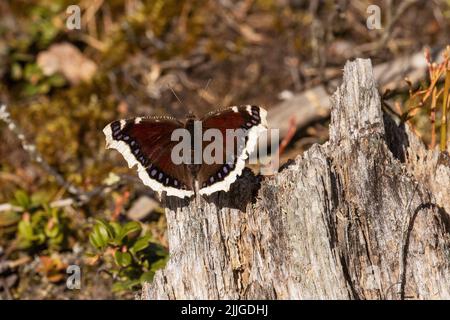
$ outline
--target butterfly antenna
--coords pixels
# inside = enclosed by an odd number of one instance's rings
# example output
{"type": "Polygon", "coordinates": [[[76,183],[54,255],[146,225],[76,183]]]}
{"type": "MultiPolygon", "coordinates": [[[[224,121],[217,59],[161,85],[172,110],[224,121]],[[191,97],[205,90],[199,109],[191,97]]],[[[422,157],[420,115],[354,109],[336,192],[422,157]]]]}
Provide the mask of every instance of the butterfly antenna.
{"type": "Polygon", "coordinates": [[[204,97],[207,95],[208,88],[212,80],[212,78],[209,78],[204,88],[200,90],[197,91],[197,94],[202,98],[206,100],[208,100],[204,97]]]}
{"type": "Polygon", "coordinates": [[[173,89],[169,84],[168,86],[174,95],[181,105],[183,105],[182,101],[181,101],[173,89]]]}
{"type": "MultiPolygon", "coordinates": [[[[171,90],[173,94],[182,106],[183,106],[183,102],[181,100],[177,95],[173,89],[169,84],[168,86],[170,90],[171,90]]],[[[196,118],[196,117],[193,111],[188,108],[189,112],[189,116],[192,118],[196,118]]]]}
{"type": "Polygon", "coordinates": [[[211,77],[210,80],[209,78],[205,86],[204,91],[207,91],[210,83],[211,83],[212,79],[211,77]]]}

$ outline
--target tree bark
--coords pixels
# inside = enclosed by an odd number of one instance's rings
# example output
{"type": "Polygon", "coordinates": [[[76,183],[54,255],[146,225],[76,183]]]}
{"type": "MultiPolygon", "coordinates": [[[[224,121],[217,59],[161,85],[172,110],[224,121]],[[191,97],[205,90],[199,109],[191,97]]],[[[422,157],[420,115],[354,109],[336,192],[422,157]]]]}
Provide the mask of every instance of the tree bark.
{"type": "Polygon", "coordinates": [[[198,208],[195,203],[173,198],[165,198],[170,258],[165,268],[157,272],[152,283],[143,286],[142,299],[450,299],[450,168],[448,156],[433,150],[428,151],[405,125],[397,126],[393,120],[383,114],[370,60],[358,59],[345,65],[343,82],[331,99],[330,141],[322,145],[315,145],[272,177],[256,177],[247,170],[228,193],[220,192],[204,199],[198,208]]]}

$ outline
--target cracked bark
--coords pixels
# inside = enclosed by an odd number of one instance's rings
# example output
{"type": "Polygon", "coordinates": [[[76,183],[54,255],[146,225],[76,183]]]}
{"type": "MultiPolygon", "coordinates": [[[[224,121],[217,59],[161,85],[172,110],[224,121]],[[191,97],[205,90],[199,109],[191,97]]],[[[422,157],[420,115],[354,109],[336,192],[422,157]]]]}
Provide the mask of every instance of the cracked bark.
{"type": "Polygon", "coordinates": [[[343,82],[331,99],[330,141],[322,145],[316,145],[293,161],[274,177],[256,177],[247,170],[228,193],[219,192],[203,200],[199,208],[194,203],[174,198],[165,198],[170,258],[165,268],[157,272],[153,282],[145,285],[142,292],[142,299],[432,299],[450,299],[450,285],[450,168],[448,156],[433,150],[427,150],[406,126],[397,126],[393,120],[383,114],[370,60],[358,59],[345,65],[343,82]]]}

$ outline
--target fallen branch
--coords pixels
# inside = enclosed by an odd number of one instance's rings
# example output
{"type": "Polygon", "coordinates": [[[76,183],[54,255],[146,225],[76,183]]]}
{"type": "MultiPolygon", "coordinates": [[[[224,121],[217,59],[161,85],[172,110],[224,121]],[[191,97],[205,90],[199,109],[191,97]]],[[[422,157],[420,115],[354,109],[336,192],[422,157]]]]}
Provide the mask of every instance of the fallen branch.
{"type": "MultiPolygon", "coordinates": [[[[330,113],[330,97],[323,85],[319,85],[295,96],[269,109],[268,116],[268,121],[276,128],[280,128],[280,138],[284,137],[288,131],[290,124],[285,120],[295,115],[297,121],[297,128],[302,128],[315,121],[329,117],[330,113]]],[[[381,91],[390,90],[392,91],[399,88],[399,79],[407,78],[412,83],[416,83],[426,75],[427,65],[427,61],[424,57],[423,52],[419,52],[413,55],[398,58],[390,62],[383,63],[374,67],[374,75],[377,82],[381,87],[381,91]]],[[[330,85],[336,87],[338,84],[338,80],[331,80],[330,85]]],[[[442,57],[443,49],[434,55],[436,57],[442,57]]]]}

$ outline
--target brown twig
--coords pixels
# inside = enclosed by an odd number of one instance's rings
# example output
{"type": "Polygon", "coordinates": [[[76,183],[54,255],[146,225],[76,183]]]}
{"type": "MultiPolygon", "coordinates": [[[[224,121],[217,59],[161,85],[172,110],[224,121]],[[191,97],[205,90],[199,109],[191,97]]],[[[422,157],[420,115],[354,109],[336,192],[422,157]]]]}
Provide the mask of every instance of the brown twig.
{"type": "Polygon", "coordinates": [[[376,52],[380,51],[382,48],[386,47],[387,43],[392,36],[393,32],[393,29],[397,23],[406,11],[408,9],[414,4],[417,3],[417,0],[411,0],[407,1],[401,1],[394,14],[392,13],[393,9],[392,4],[394,2],[391,2],[391,6],[389,6],[388,16],[388,20],[387,25],[381,37],[376,46],[376,52]]]}
{"type": "Polygon", "coordinates": [[[218,7],[219,16],[222,18],[226,25],[241,35],[248,41],[255,44],[261,44],[265,39],[261,34],[256,32],[256,31],[243,21],[237,22],[232,12],[219,3],[218,7]]]}

